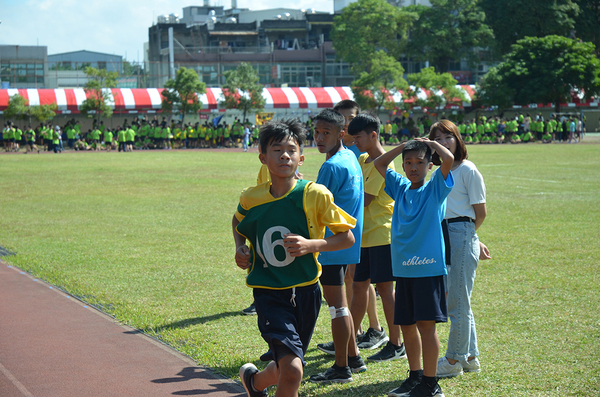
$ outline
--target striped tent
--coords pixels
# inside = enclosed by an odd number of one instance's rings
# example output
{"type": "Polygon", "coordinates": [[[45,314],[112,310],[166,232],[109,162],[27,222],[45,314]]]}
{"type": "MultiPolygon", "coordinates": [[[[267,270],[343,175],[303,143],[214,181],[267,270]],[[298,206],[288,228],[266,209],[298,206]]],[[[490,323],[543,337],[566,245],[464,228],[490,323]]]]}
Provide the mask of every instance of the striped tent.
{"type": "MultiPolygon", "coordinates": [[[[354,98],[350,87],[289,87],[284,88],[263,88],[263,94],[266,104],[264,109],[317,109],[331,107],[341,100],[354,98]]],[[[26,98],[31,106],[56,103],[58,107],[58,112],[63,114],[78,113],[82,103],[88,96],[82,87],[73,89],[0,89],[0,112],[6,109],[11,96],[19,94],[26,98]]],[[[123,88],[121,89],[104,89],[110,99],[109,103],[115,113],[153,113],[161,111],[161,88],[135,89],[123,88]]],[[[202,111],[221,110],[219,103],[223,99],[221,88],[207,88],[207,93],[198,96],[202,105],[202,111]]],[[[470,85],[461,85],[460,87],[465,93],[468,100],[460,105],[448,105],[447,109],[455,109],[470,106],[476,86],[470,85]]],[[[573,102],[561,105],[565,107],[598,107],[598,100],[585,102],[574,96],[573,102]]],[[[515,108],[533,109],[554,107],[554,104],[532,104],[525,106],[515,106],[515,108]]],[[[397,103],[403,103],[402,93],[396,93],[392,98],[397,103]]],[[[430,92],[420,92],[419,95],[428,96],[430,92]]]]}

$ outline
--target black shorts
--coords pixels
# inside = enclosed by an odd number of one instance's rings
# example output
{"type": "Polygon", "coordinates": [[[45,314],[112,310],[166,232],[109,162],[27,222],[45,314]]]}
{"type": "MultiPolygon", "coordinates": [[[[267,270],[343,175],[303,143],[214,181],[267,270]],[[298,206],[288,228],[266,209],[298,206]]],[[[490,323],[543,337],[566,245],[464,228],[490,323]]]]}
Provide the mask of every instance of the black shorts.
{"type": "Polygon", "coordinates": [[[348,265],[322,265],[322,273],[320,279],[321,285],[326,286],[343,286],[346,272],[348,265]]]}
{"type": "Polygon", "coordinates": [[[322,296],[318,283],[308,286],[295,288],[295,307],[292,303],[292,289],[278,290],[255,288],[253,290],[254,299],[258,317],[258,326],[263,338],[268,344],[272,352],[280,351],[279,342],[287,347],[291,352],[302,360],[303,365],[307,365],[304,358],[312,336],[321,306],[322,296]]]}
{"type": "Polygon", "coordinates": [[[357,263],[354,277],[354,281],[360,282],[370,280],[371,283],[392,282],[395,280],[392,270],[391,246],[389,245],[361,248],[360,263],[357,263]]]}
{"type": "Polygon", "coordinates": [[[447,311],[446,294],[444,280],[444,276],[437,276],[433,277],[411,278],[400,277],[396,279],[394,324],[399,325],[412,325],[419,321],[424,321],[447,322],[447,311]]]}
{"type": "Polygon", "coordinates": [[[129,145],[133,145],[134,143],[134,141],[126,141],[126,144],[129,145]]]}

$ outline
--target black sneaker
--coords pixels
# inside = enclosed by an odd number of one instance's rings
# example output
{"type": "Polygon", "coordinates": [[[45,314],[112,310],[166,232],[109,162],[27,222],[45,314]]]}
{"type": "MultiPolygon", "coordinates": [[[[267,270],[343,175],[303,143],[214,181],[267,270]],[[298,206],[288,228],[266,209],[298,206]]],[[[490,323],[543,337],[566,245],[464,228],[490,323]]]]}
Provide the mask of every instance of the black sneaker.
{"type": "Polygon", "coordinates": [[[252,303],[249,307],[242,310],[241,312],[245,315],[255,315],[257,314],[256,309],[254,303],[252,303]]]}
{"type": "Polygon", "coordinates": [[[360,342],[357,341],[359,349],[373,350],[379,347],[388,341],[389,339],[384,330],[379,331],[372,328],[369,328],[360,339],[360,342]]]}
{"type": "Polygon", "coordinates": [[[309,381],[315,383],[347,383],[353,381],[351,372],[350,367],[339,367],[335,364],[326,371],[322,373],[317,374],[309,376],[309,381]]]}
{"type": "Polygon", "coordinates": [[[377,353],[369,357],[368,356],[368,360],[373,361],[387,361],[399,359],[406,358],[406,352],[403,343],[399,346],[394,345],[388,341],[384,348],[377,353]]]}
{"type": "Polygon", "coordinates": [[[326,353],[331,355],[335,355],[335,350],[334,343],[332,340],[331,342],[325,343],[317,344],[317,348],[322,351],[326,353]]]}
{"type": "Polygon", "coordinates": [[[441,389],[441,388],[437,382],[433,388],[425,384],[425,382],[421,382],[416,386],[408,393],[407,393],[402,397],[445,397],[441,389]]]}
{"type": "Polygon", "coordinates": [[[359,373],[364,372],[368,369],[367,368],[362,358],[361,359],[360,355],[353,357],[348,356],[348,365],[350,368],[352,373],[359,373]]]}
{"type": "MultiPolygon", "coordinates": [[[[414,388],[421,382],[422,376],[422,370],[419,370],[418,376],[414,378],[409,377],[403,381],[401,385],[397,388],[391,391],[386,394],[390,397],[404,397],[414,388]]],[[[410,375],[410,370],[409,373],[410,375]]]]}
{"type": "Polygon", "coordinates": [[[240,378],[241,382],[245,389],[249,397],[261,397],[267,395],[266,389],[262,391],[254,391],[252,384],[252,379],[255,374],[259,372],[255,365],[251,363],[247,363],[242,366],[239,371],[240,378]]]}

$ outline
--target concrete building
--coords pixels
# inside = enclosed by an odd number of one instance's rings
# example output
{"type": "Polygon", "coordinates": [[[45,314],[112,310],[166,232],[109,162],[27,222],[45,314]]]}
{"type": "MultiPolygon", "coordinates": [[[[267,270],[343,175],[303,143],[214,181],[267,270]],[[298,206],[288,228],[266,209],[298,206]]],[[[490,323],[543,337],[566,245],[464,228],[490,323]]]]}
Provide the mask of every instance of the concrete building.
{"type": "Polygon", "coordinates": [[[221,8],[204,5],[184,8],[184,17],[177,23],[157,23],[149,28],[148,58],[150,86],[161,87],[175,70],[182,66],[195,69],[208,87],[218,87],[224,83],[223,73],[236,67],[241,62],[251,62],[258,72],[261,84],[268,86],[312,87],[348,85],[351,80],[348,64],[336,61],[330,36],[334,15],[329,13],[283,8],[256,11],[236,8],[225,10],[221,8]],[[170,65],[169,28],[173,33],[173,71],[170,65]]]}
{"type": "MultiPolygon", "coordinates": [[[[88,65],[97,69],[104,69],[110,72],[117,72],[122,75],[123,69],[123,57],[119,55],[115,55],[84,50],[70,52],[48,55],[48,63],[47,86],[50,88],[73,88],[84,87],[88,80],[84,70],[88,65]]],[[[135,84],[132,88],[138,88],[135,84]]]]}
{"type": "Polygon", "coordinates": [[[43,88],[47,86],[46,78],[48,70],[47,65],[48,58],[46,46],[30,46],[8,45],[0,45],[0,79],[2,88],[43,88]]]}

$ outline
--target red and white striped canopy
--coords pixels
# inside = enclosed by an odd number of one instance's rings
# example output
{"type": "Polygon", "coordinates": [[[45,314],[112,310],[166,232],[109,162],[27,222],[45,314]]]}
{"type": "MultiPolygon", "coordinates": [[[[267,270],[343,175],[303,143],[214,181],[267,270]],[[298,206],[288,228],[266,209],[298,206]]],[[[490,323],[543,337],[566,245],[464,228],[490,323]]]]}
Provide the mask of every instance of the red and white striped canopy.
{"type": "MultiPolygon", "coordinates": [[[[315,109],[331,107],[341,100],[354,98],[350,87],[289,87],[284,88],[263,88],[263,95],[266,101],[265,109],[315,109]]],[[[0,89],[0,112],[6,109],[11,96],[19,94],[28,100],[30,106],[57,103],[59,113],[79,113],[79,109],[82,103],[88,96],[82,87],[74,89],[0,89]]],[[[112,99],[109,104],[113,107],[115,113],[160,112],[163,88],[133,89],[105,89],[112,99]]],[[[203,105],[202,110],[207,111],[220,109],[219,102],[223,100],[221,88],[207,88],[207,93],[197,96],[203,105]]],[[[448,109],[459,108],[469,106],[474,93],[475,87],[470,85],[459,86],[465,93],[468,100],[460,105],[447,105],[448,109]]],[[[564,107],[587,106],[598,106],[598,101],[576,102],[577,98],[573,98],[575,102],[563,105],[564,107]]],[[[544,108],[553,107],[553,104],[532,104],[520,108],[544,108]]],[[[403,103],[402,93],[396,93],[393,98],[396,103],[403,103]]],[[[418,95],[429,96],[429,92],[423,92],[418,95]]]]}

